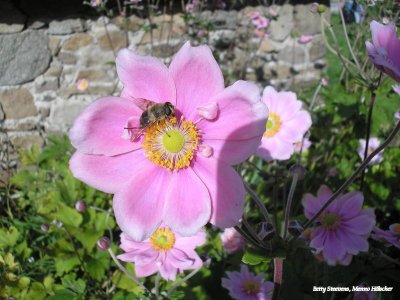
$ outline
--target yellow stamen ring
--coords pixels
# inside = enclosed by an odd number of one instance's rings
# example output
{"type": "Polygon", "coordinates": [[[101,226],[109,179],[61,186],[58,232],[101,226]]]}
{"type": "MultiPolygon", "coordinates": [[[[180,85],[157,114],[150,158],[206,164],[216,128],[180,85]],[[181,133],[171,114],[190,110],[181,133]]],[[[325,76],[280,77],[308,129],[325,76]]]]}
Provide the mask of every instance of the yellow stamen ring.
{"type": "Polygon", "coordinates": [[[281,121],[278,115],[274,113],[269,113],[268,120],[266,124],[266,131],[264,132],[264,136],[267,137],[273,137],[280,129],[281,125],[281,121]]]}
{"type": "Polygon", "coordinates": [[[150,238],[150,241],[152,245],[154,250],[161,251],[166,251],[172,248],[175,242],[175,236],[172,231],[167,228],[160,228],[154,232],[150,238]]]}
{"type": "Polygon", "coordinates": [[[248,280],[244,283],[243,288],[244,292],[249,295],[253,295],[259,293],[261,288],[259,282],[258,282],[255,280],[248,280]]]}
{"type": "Polygon", "coordinates": [[[166,169],[171,170],[185,168],[189,166],[197,150],[200,139],[200,132],[193,122],[184,120],[182,116],[179,122],[175,117],[171,117],[153,124],[146,129],[143,145],[146,157],[152,162],[166,169]]]}

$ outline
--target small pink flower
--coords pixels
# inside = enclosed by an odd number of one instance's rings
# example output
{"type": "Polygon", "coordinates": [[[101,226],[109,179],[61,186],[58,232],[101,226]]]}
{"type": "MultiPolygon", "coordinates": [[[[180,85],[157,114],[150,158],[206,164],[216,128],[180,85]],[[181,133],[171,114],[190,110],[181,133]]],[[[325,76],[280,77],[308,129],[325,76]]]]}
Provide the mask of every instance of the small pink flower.
{"type": "Polygon", "coordinates": [[[241,234],[233,228],[228,228],[224,230],[224,231],[221,235],[221,241],[224,248],[227,253],[230,254],[234,253],[241,250],[244,246],[245,244],[245,240],[241,234]]]}
{"type": "Polygon", "coordinates": [[[267,106],[269,111],[269,115],[264,134],[261,144],[256,153],[265,160],[271,160],[275,159],[280,160],[288,160],[295,150],[294,144],[302,139],[304,135],[309,129],[311,125],[311,117],[309,113],[301,109],[302,105],[302,102],[298,100],[296,94],[292,92],[278,92],[272,87],[268,86],[264,90],[262,99],[267,106]]]}
{"type": "Polygon", "coordinates": [[[79,79],[76,84],[76,88],[80,91],[84,91],[88,88],[89,84],[89,81],[86,79],[79,79]]]}
{"type": "Polygon", "coordinates": [[[226,272],[228,278],[222,278],[222,286],[229,290],[229,294],[233,299],[240,300],[270,300],[272,295],[274,284],[269,281],[265,282],[263,273],[256,275],[249,271],[247,265],[241,265],[241,269],[240,272],[226,272]]]}
{"type": "MultiPolygon", "coordinates": [[[[371,137],[369,140],[367,155],[369,155],[379,147],[380,143],[379,139],[375,137],[371,137]]],[[[366,143],[365,139],[360,139],[359,142],[358,154],[362,160],[364,159],[364,155],[365,151],[366,143]]],[[[381,151],[371,160],[369,164],[371,165],[379,163],[383,160],[383,156],[381,151]]]]}
{"type": "Polygon", "coordinates": [[[295,143],[294,144],[294,151],[298,152],[302,151],[303,153],[307,151],[311,145],[311,141],[307,138],[305,138],[295,143]]]}
{"type": "Polygon", "coordinates": [[[301,44],[306,44],[312,41],[313,40],[313,36],[311,35],[301,35],[298,40],[298,43],[301,44]]]}
{"type": "Polygon", "coordinates": [[[371,238],[378,241],[382,241],[386,243],[386,246],[393,246],[400,249],[400,224],[398,223],[394,223],[389,226],[389,230],[385,231],[377,227],[374,228],[372,234],[371,233],[371,238]]]}
{"type": "Polygon", "coordinates": [[[262,15],[258,12],[254,11],[252,12],[251,12],[247,15],[251,18],[249,19],[255,20],[257,19],[262,15]]]}
{"type": "Polygon", "coordinates": [[[117,57],[117,72],[124,86],[121,96],[101,98],[88,106],[75,121],[70,133],[71,144],[77,149],[70,161],[70,167],[75,177],[101,191],[114,194],[113,207],[117,223],[125,233],[135,240],[140,241],[149,238],[162,222],[175,232],[183,236],[193,235],[208,222],[222,228],[234,227],[242,216],[246,194],[241,177],[231,166],[246,159],[256,151],[265,128],[267,108],[261,100],[258,87],[253,83],[239,81],[225,89],[223,75],[208,46],[192,47],[186,42],[167,67],[159,60],[153,57],[139,55],[128,49],[121,50],[117,57]],[[140,128],[140,119],[143,113],[143,98],[162,104],[169,102],[174,105],[176,114],[162,121],[153,123],[144,129],[140,138],[132,138],[131,128],[140,128]]]}
{"type": "Polygon", "coordinates": [[[375,66],[377,68],[381,71],[386,73],[399,83],[400,81],[400,41],[396,35],[396,27],[394,23],[391,23],[387,25],[383,25],[373,20],[370,25],[371,30],[372,34],[372,43],[369,41],[366,42],[366,45],[369,57],[375,66]]]}
{"type": "Polygon", "coordinates": [[[267,10],[268,15],[272,17],[276,17],[278,16],[278,12],[272,8],[270,7],[268,7],[267,10]]]}
{"type": "MultiPolygon", "coordinates": [[[[310,247],[316,249],[316,254],[321,255],[326,262],[330,265],[335,265],[337,264],[346,265],[350,264],[353,255],[357,254],[361,251],[366,252],[369,246],[367,240],[375,224],[375,214],[373,209],[369,208],[363,209],[362,207],[364,199],[362,193],[358,192],[351,192],[342,195],[332,202],[318,218],[316,227],[314,227],[311,236],[310,247]]],[[[331,190],[326,186],[321,186],[316,196],[309,194],[304,195],[302,201],[306,218],[311,219],[329,199],[332,195],[331,190]]]]}
{"type": "Polygon", "coordinates": [[[319,8],[320,4],[316,2],[313,2],[310,6],[310,8],[311,12],[316,13],[317,13],[319,8]]]}
{"type": "Polygon", "coordinates": [[[194,250],[195,248],[204,244],[206,240],[206,235],[203,229],[193,236],[183,237],[178,234],[173,232],[167,227],[162,226],[154,232],[150,238],[141,242],[136,242],[125,233],[121,233],[121,243],[120,247],[126,252],[116,257],[122,261],[135,263],[135,272],[138,277],[146,277],[158,272],[165,280],[175,280],[177,273],[181,273],[185,270],[201,268],[203,264],[202,260],[194,250]]]}
{"type": "Polygon", "coordinates": [[[269,19],[263,16],[259,16],[259,17],[252,20],[253,25],[257,27],[256,28],[260,30],[261,29],[266,29],[264,28],[268,27],[270,21],[269,20],[269,19]]]}
{"type": "Polygon", "coordinates": [[[396,112],[394,115],[395,119],[400,120],[400,112],[396,112]]]}
{"type": "Polygon", "coordinates": [[[326,87],[326,85],[327,87],[329,83],[329,79],[325,77],[322,77],[320,82],[322,86],[326,87]]]}
{"type": "Polygon", "coordinates": [[[338,171],[337,168],[333,167],[331,168],[329,168],[328,171],[328,176],[331,177],[336,177],[338,175],[338,171]]]}

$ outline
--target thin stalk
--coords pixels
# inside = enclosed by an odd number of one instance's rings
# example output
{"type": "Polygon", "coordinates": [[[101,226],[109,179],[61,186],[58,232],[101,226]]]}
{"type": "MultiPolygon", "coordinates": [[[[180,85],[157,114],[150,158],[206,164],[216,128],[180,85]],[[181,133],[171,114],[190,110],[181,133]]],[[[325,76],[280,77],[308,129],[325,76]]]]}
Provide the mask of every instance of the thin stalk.
{"type": "Polygon", "coordinates": [[[355,63],[360,71],[361,71],[360,65],[357,59],[357,58],[354,53],[350,42],[349,39],[347,31],[346,24],[344,18],[343,13],[341,9],[339,9],[339,11],[343,28],[344,33],[347,45],[351,55],[355,63]]]}
{"type": "Polygon", "coordinates": [[[250,235],[240,227],[238,226],[233,227],[250,243],[257,247],[262,248],[264,247],[256,240],[250,235]]]}
{"type": "Polygon", "coordinates": [[[136,277],[132,274],[119,262],[111,248],[109,248],[108,251],[110,255],[114,262],[121,271],[123,272],[139,286],[147,293],[150,295],[151,295],[151,293],[136,277]]]}
{"type": "Polygon", "coordinates": [[[312,112],[313,107],[315,103],[315,101],[322,87],[322,85],[320,82],[316,89],[314,93],[311,101],[309,107],[309,111],[312,112]]]}
{"type": "Polygon", "coordinates": [[[335,192],[321,208],[316,215],[304,224],[303,228],[306,229],[314,222],[327,207],[353,182],[356,178],[368,165],[371,160],[388,145],[389,145],[396,135],[400,130],[400,120],[394,129],[390,134],[388,138],[375,150],[368,156],[356,170],[349,179],[347,179],[343,185],[335,192]]]}
{"type": "Polygon", "coordinates": [[[183,278],[175,283],[167,292],[166,296],[167,300],[169,297],[175,289],[188,280],[196,274],[202,268],[200,268],[193,270],[193,271],[183,278]]]}
{"type": "Polygon", "coordinates": [[[292,205],[294,193],[297,183],[299,176],[299,174],[295,173],[294,172],[291,186],[289,192],[286,206],[285,211],[284,228],[283,235],[283,239],[285,240],[287,236],[288,231],[288,227],[290,215],[290,213],[292,205]]]}
{"type": "Polygon", "coordinates": [[[276,257],[274,259],[274,287],[273,291],[272,300],[278,300],[280,297],[280,291],[282,283],[283,266],[283,262],[282,258],[276,257]]]}
{"type": "MultiPolygon", "coordinates": [[[[371,97],[370,102],[367,119],[366,137],[365,141],[364,160],[365,160],[368,154],[370,135],[373,109],[376,97],[376,90],[378,87],[380,83],[382,75],[382,72],[381,72],[378,80],[378,84],[375,86],[371,92],[371,97]]],[[[361,175],[361,179],[360,190],[363,191],[364,185],[365,171],[363,171],[361,175]]]]}
{"type": "Polygon", "coordinates": [[[83,270],[86,276],[88,272],[85,265],[79,253],[75,244],[72,236],[69,232],[64,226],[63,228],[67,235],[72,245],[74,252],[76,255],[80,263],[80,265],[83,270]]]}
{"type": "Polygon", "coordinates": [[[256,203],[258,207],[259,207],[264,218],[267,222],[271,222],[268,212],[265,206],[262,201],[246,183],[244,183],[245,188],[248,193],[249,193],[251,197],[256,203]]]}
{"type": "Polygon", "coordinates": [[[157,273],[156,277],[155,278],[155,282],[154,293],[157,299],[159,298],[159,294],[160,278],[160,273],[157,273]]]}

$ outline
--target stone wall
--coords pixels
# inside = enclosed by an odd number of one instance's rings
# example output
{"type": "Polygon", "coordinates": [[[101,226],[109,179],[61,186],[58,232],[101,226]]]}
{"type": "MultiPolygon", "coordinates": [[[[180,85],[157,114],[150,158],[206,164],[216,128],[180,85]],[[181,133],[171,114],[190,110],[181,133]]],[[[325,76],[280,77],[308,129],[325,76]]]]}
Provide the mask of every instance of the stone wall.
{"type": "Polygon", "coordinates": [[[266,15],[266,7],[247,7],[239,11],[206,11],[194,13],[194,18],[210,25],[208,30],[200,30],[195,23],[186,24],[182,13],[154,16],[151,21],[155,26],[149,26],[151,20],[133,16],[127,19],[120,17],[110,19],[99,16],[90,18],[80,17],[71,17],[59,20],[33,20],[27,21],[27,17],[9,2],[1,2],[0,7],[0,103],[1,141],[0,158],[2,171],[16,165],[17,150],[35,145],[42,146],[45,142],[48,135],[67,132],[75,117],[91,102],[100,97],[110,95],[118,95],[121,87],[117,77],[114,63],[115,55],[120,48],[127,47],[134,49],[140,53],[158,56],[167,63],[178,48],[187,40],[191,39],[193,44],[208,43],[211,47],[224,72],[228,84],[240,78],[257,81],[262,87],[270,83],[280,89],[298,88],[319,79],[321,70],[325,67],[324,59],[325,49],[319,31],[319,17],[309,12],[309,5],[287,5],[272,7],[279,14],[270,24],[268,30],[269,36],[261,39],[254,34],[254,27],[249,20],[249,12],[256,11],[266,15]],[[314,35],[313,42],[306,44],[297,43],[298,35],[314,35]],[[81,79],[87,80],[88,87],[79,89],[76,83],[81,79]]]}

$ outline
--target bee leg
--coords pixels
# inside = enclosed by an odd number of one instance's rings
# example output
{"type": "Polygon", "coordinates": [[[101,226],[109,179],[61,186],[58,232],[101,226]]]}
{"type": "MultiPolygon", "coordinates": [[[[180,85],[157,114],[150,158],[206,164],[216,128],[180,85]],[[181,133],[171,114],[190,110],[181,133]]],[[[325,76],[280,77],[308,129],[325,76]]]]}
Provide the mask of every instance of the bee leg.
{"type": "MultiPolygon", "coordinates": [[[[157,120],[157,126],[159,126],[159,124],[160,120],[157,120]]],[[[169,137],[171,136],[167,133],[169,132],[165,132],[165,134],[169,137]]]]}

